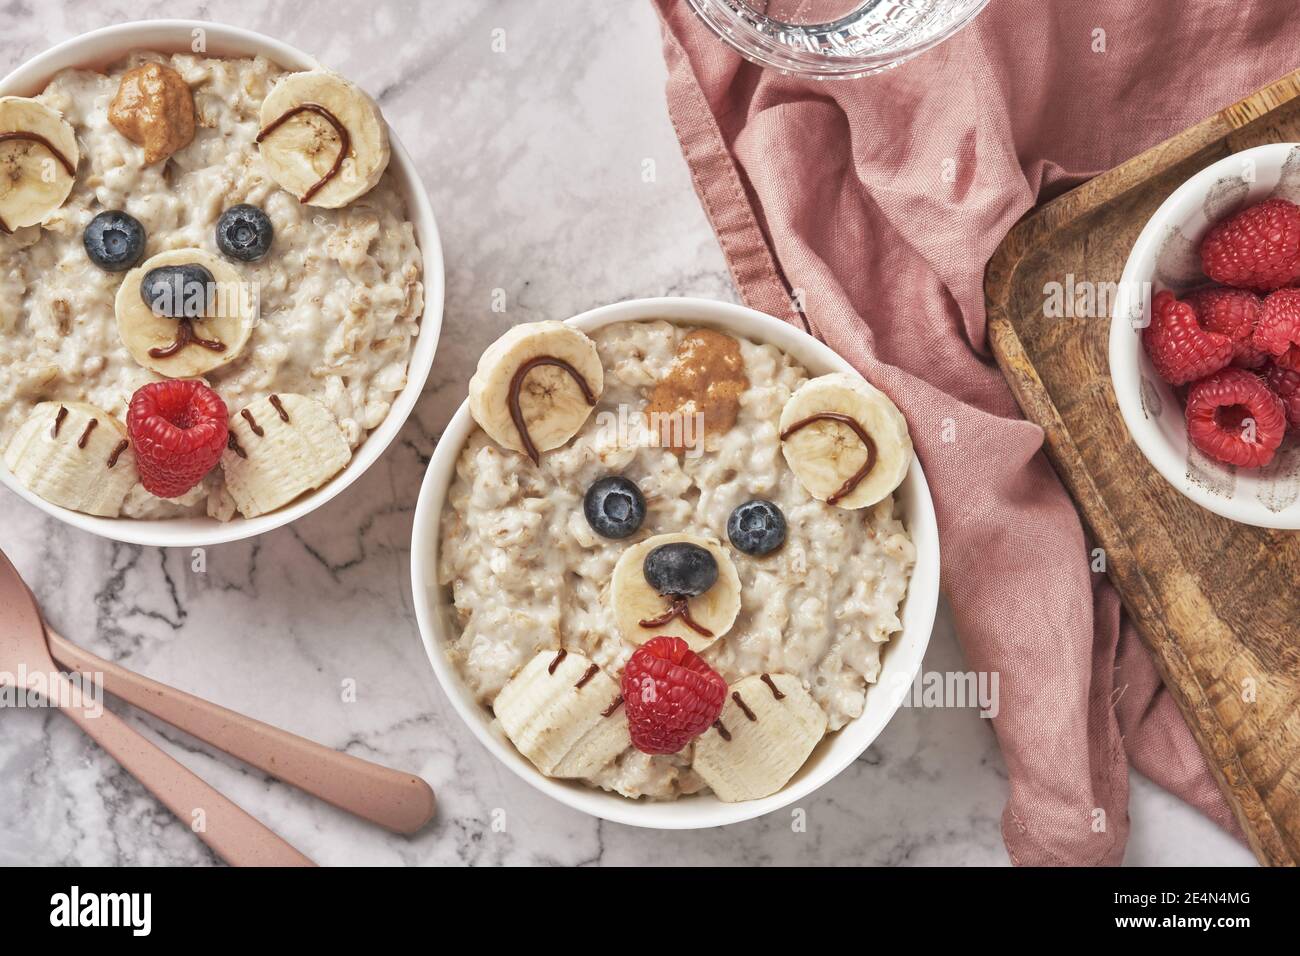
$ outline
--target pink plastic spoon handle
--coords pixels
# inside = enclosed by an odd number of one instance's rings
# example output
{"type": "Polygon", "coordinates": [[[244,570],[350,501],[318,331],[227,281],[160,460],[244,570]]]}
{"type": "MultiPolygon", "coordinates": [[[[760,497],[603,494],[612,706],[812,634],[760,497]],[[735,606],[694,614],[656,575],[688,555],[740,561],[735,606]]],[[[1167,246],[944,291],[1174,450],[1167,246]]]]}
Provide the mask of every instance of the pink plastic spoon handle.
{"type": "Polygon", "coordinates": [[[140,675],[97,656],[67,641],[47,626],[48,643],[54,659],[71,671],[102,675],[104,690],[281,781],[292,785],[336,807],[398,833],[411,834],[423,827],[434,815],[437,800],[424,779],[345,754],[140,675]]]}
{"type": "MultiPolygon", "coordinates": [[[[71,703],[76,697],[66,685],[63,692],[52,699],[85,733],[114,758],[221,858],[233,866],[315,866],[311,860],[106,709],[88,710],[85,704],[71,703]]],[[[56,678],[66,684],[66,678],[56,678]]]]}

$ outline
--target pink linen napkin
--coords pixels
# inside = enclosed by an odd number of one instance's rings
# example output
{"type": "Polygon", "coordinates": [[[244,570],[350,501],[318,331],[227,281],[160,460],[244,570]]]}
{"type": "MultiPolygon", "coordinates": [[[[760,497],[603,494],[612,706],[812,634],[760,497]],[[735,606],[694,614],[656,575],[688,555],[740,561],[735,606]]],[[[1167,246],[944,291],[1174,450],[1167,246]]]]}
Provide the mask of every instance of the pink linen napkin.
{"type": "Polygon", "coordinates": [[[663,20],[669,111],[701,198],[747,305],[807,326],[905,409],[936,502],[943,555],[943,580],[970,667],[1000,673],[1001,709],[993,724],[1007,763],[1011,788],[1001,827],[1012,862],[1020,864],[1118,864],[1127,842],[1128,763],[1234,832],[1240,832],[1190,733],[1107,579],[1090,571],[1088,547],[1077,513],[1042,451],[1043,432],[1022,419],[987,346],[982,281],[987,260],[1013,223],[1033,205],[1121,162],[1300,65],[1294,43],[1300,12],[1295,2],[1134,3],[1118,0],[994,0],[971,26],[946,43],[895,70],[856,81],[818,82],[761,71],[720,42],[681,0],[654,0],[663,20]]]}

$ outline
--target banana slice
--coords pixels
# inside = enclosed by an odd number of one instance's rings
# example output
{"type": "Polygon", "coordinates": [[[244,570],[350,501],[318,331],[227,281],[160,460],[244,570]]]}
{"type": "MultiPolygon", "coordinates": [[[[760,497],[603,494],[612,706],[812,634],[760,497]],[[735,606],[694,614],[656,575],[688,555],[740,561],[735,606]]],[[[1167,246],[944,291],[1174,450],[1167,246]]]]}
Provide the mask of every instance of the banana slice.
{"type": "Polygon", "coordinates": [[[262,103],[258,140],[263,161],[274,180],[305,203],[324,208],[344,207],[377,185],[391,160],[388,130],[378,105],[360,88],[332,72],[317,70],[291,74],[278,83],[262,103]]]}
{"type": "Polygon", "coordinates": [[[797,389],[784,406],[780,420],[782,448],[787,463],[811,496],[850,511],[872,505],[887,497],[905,478],[914,453],[904,416],[884,393],[857,376],[845,373],[831,373],[810,380],[797,389]]]}
{"type": "Polygon", "coordinates": [[[727,632],[735,621],[741,607],[741,585],[739,576],[728,552],[715,540],[685,533],[672,533],[653,536],[626,549],[617,562],[612,573],[609,600],[616,625],[622,638],[632,644],[639,645],[656,636],[664,635],[680,637],[697,654],[727,632]],[[654,627],[642,627],[641,622],[661,618],[671,607],[671,600],[657,593],[646,580],[643,569],[646,556],[658,546],[680,542],[694,544],[709,551],[716,560],[719,572],[717,581],[708,591],[685,602],[691,621],[711,633],[706,635],[691,627],[684,616],[677,616],[654,627]]]}
{"type": "Polygon", "coordinates": [[[574,652],[547,650],[538,654],[504,686],[493,703],[494,713],[515,747],[547,776],[567,778],[590,777],[631,746],[625,709],[621,705],[618,683],[587,658],[574,652]]]}
{"type": "Polygon", "coordinates": [[[243,281],[239,272],[225,261],[200,249],[179,249],[157,254],[126,274],[116,296],[115,309],[119,337],[137,363],[161,375],[172,378],[195,378],[236,359],[248,341],[258,316],[258,299],[254,285],[243,281]],[[147,273],[155,267],[197,265],[206,268],[215,280],[215,288],[209,291],[209,317],[201,320],[179,320],[157,315],[141,297],[141,284],[147,273]],[[167,355],[180,336],[191,333],[193,340],[167,355]]]}
{"type": "Polygon", "coordinates": [[[518,325],[492,344],[483,354],[468,387],[471,416],[495,442],[508,449],[526,454],[537,463],[542,452],[562,446],[582,427],[604,388],[603,368],[594,342],[580,331],[556,320],[518,325]]]}
{"type": "Polygon", "coordinates": [[[242,515],[251,518],[270,512],[321,486],[344,468],[351,459],[351,449],[335,418],[324,405],[303,395],[287,393],[257,400],[230,418],[229,425],[230,440],[221,460],[227,489],[242,515]]]}
{"type": "Polygon", "coordinates": [[[779,791],[803,765],[812,751],[825,734],[828,722],[825,712],[809,694],[798,677],[784,673],[747,677],[732,685],[718,723],[696,739],[692,767],[723,802],[737,802],[761,798],[779,791]]]}
{"type": "Polygon", "coordinates": [[[73,127],[57,112],[32,99],[8,96],[0,98],[0,234],[41,223],[65,202],[74,185],[79,152],[73,127]]]}
{"type": "Polygon", "coordinates": [[[96,516],[117,517],[128,494],[139,480],[134,454],[129,442],[126,428],[117,418],[94,406],[82,403],[45,402],[37,405],[9,442],[4,454],[4,463],[16,478],[32,492],[55,505],[96,516]]]}

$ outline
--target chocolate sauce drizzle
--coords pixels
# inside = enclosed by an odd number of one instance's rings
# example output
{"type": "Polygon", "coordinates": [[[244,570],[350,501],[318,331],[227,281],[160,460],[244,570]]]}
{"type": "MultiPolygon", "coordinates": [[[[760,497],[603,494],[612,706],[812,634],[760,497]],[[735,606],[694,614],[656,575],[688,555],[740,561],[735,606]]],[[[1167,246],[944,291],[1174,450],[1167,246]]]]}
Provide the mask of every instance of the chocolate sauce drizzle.
{"type": "Polygon", "coordinates": [[[247,460],[247,454],[238,442],[233,431],[228,433],[227,445],[228,449],[235,453],[242,459],[247,460]]]}
{"type": "Polygon", "coordinates": [[[558,666],[560,665],[567,656],[567,650],[561,647],[548,667],[548,674],[553,675],[558,666]]]}
{"type": "Polygon", "coordinates": [[[586,685],[599,670],[599,666],[592,662],[578,682],[574,685],[575,689],[580,689],[586,685]]]}
{"type": "Polygon", "coordinates": [[[77,443],[78,449],[84,449],[92,433],[99,424],[97,419],[92,418],[87,424],[77,443]]]}
{"type": "Polygon", "coordinates": [[[686,626],[705,637],[714,637],[713,632],[701,625],[692,618],[686,596],[676,595],[670,597],[671,603],[669,609],[659,616],[651,619],[638,621],[641,627],[649,629],[660,627],[675,619],[680,617],[686,626]]]}
{"type": "Polygon", "coordinates": [[[53,424],[51,435],[52,438],[57,438],[59,434],[62,425],[68,414],[68,409],[64,406],[60,405],[53,424]]]}
{"type": "Polygon", "coordinates": [[[254,434],[258,437],[263,437],[265,433],[261,427],[256,421],[250,409],[246,408],[241,411],[241,415],[249,425],[254,434]]]}
{"type": "Polygon", "coordinates": [[[608,717],[612,715],[624,701],[623,695],[618,695],[609,706],[606,710],[602,712],[602,717],[608,717]]]}
{"type": "Polygon", "coordinates": [[[521,364],[512,377],[508,395],[508,404],[511,416],[526,452],[535,465],[540,463],[540,455],[533,442],[527,428],[520,405],[520,394],[524,380],[530,371],[541,366],[552,366],[560,368],[569,374],[580,388],[588,405],[595,406],[597,399],[586,380],[578,370],[565,360],[549,356],[536,356],[521,364]]]}
{"type": "MultiPolygon", "coordinates": [[[[39,134],[23,131],[13,131],[0,134],[0,143],[11,141],[27,141],[36,143],[42,146],[55,156],[69,176],[75,178],[76,168],[66,156],[52,143],[47,139],[39,134]]],[[[0,216],[0,232],[11,235],[12,231],[0,216]]]]}
{"type": "Polygon", "coordinates": [[[168,346],[151,348],[148,353],[152,358],[163,359],[174,356],[190,344],[194,344],[212,351],[220,353],[226,351],[226,345],[220,341],[204,339],[195,332],[191,319],[182,317],[178,322],[177,332],[175,340],[168,346]]]}
{"type": "Polygon", "coordinates": [[[833,505],[851,493],[871,471],[876,463],[877,451],[875,443],[858,421],[847,415],[831,412],[824,412],[810,416],[795,423],[783,431],[780,436],[783,441],[805,427],[819,421],[836,421],[851,428],[867,449],[868,455],[865,464],[835,492],[827,498],[827,503],[833,505]]]}
{"type": "Polygon", "coordinates": [[[752,722],[757,720],[756,716],[744,701],[738,691],[731,693],[732,699],[740,708],[747,718],[752,722]]]}
{"type": "Polygon", "coordinates": [[[340,172],[343,162],[350,152],[350,136],[347,130],[334,114],[325,107],[314,103],[303,103],[289,110],[258,133],[256,140],[259,144],[268,136],[293,117],[304,112],[310,112],[321,116],[334,128],[340,139],[340,149],[329,171],[323,176],[300,197],[300,202],[307,203],[330,181],[340,172]]]}
{"type": "Polygon", "coordinates": [[[129,446],[129,441],[125,439],[120,441],[111,454],[107,462],[107,468],[112,469],[118,461],[120,456],[129,446]]]}
{"type": "Polygon", "coordinates": [[[779,689],[769,674],[765,673],[761,675],[761,680],[768,686],[776,700],[782,700],[785,696],[779,689]]]}
{"type": "Polygon", "coordinates": [[[731,742],[732,736],[720,719],[719,719],[714,722],[713,726],[718,732],[724,741],[731,742]]]}
{"type": "Polygon", "coordinates": [[[278,395],[271,393],[268,400],[278,414],[282,421],[286,424],[290,422],[290,418],[281,401],[278,395]]]}

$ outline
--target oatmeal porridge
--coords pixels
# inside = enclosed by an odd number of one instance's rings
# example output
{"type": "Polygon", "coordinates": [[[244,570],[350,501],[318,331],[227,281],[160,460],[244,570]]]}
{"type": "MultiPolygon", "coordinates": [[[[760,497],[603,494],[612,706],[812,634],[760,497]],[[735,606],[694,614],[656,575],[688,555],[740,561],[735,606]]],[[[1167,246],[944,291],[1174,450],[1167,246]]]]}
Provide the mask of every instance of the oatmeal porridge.
{"type": "Polygon", "coordinates": [[[466,684],[524,756],[549,776],[577,779],[631,797],[665,799],[711,789],[723,800],[753,799],[781,789],[821,738],[861,714],[885,646],[895,632],[916,553],[892,498],[913,456],[903,418],[884,395],[852,375],[813,377],[776,347],[660,320],[610,325],[589,336],[552,321],[517,327],[486,351],[469,391],[476,428],[459,457],[442,518],[438,575],[451,594],[456,619],[447,652],[466,684]]]}
{"type": "Polygon", "coordinates": [[[35,493],[65,507],[108,516],[159,518],[206,514],[222,520],[272,511],[337,475],[402,391],[424,304],[421,252],[405,204],[387,168],[390,147],[380,111],[360,89],[326,70],[288,73],[264,58],[226,59],[141,52],[104,71],[64,70],[34,99],[0,98],[0,129],[19,133],[0,145],[0,167],[12,175],[0,191],[0,444],[9,470],[35,493]]]}

